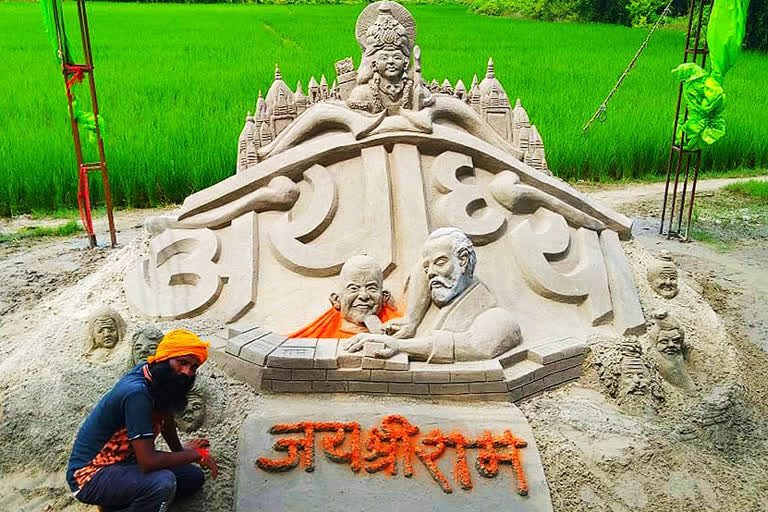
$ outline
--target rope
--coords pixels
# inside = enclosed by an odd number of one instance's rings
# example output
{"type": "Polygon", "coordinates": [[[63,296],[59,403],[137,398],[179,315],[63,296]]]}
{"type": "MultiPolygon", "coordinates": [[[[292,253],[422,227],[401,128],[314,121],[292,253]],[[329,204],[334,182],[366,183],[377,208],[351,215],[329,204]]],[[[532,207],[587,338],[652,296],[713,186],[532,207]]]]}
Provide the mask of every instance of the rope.
{"type": "Polygon", "coordinates": [[[606,120],[606,114],[607,104],[623,82],[626,77],[634,66],[641,54],[645,49],[649,40],[666,16],[674,0],[670,0],[662,12],[661,15],[648,34],[640,46],[638,50],[610,92],[597,110],[581,130],[585,134],[594,122],[599,119],[602,123],[606,120]]]}

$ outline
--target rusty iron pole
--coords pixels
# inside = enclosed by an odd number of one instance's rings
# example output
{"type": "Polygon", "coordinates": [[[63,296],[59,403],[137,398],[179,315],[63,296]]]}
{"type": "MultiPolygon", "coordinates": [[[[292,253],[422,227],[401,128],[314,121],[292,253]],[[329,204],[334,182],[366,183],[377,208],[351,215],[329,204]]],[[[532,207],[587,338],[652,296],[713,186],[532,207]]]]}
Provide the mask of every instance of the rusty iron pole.
{"type": "MultiPolygon", "coordinates": [[[[696,187],[701,159],[701,149],[691,150],[684,149],[686,142],[684,133],[677,142],[677,132],[682,119],[682,123],[686,122],[688,115],[687,107],[681,112],[683,93],[683,87],[682,82],[679,87],[674,119],[666,176],[660,223],[659,234],[664,234],[666,212],[669,205],[670,213],[666,233],[668,238],[676,237],[684,241],[690,241],[691,222],[694,204],[696,187]],[[688,201],[688,210],[686,227],[683,237],[682,226],[682,221],[690,175],[691,165],[691,158],[695,154],[690,197],[688,201]],[[678,188],[683,157],[686,161],[683,176],[683,186],[681,195],[678,200],[678,188]],[[677,229],[674,228],[675,212],[679,200],[679,206],[677,229]],[[673,166],[675,176],[670,198],[670,183],[673,166]]],[[[689,15],[684,54],[684,63],[689,61],[691,55],[691,61],[705,67],[708,52],[705,39],[701,37],[704,23],[704,8],[711,4],[711,0],[690,0],[689,15]],[[700,62],[696,61],[700,55],[700,62]]]]}
{"type": "Polygon", "coordinates": [[[99,121],[99,110],[93,71],[93,60],[85,0],[77,0],[78,16],[84,63],[72,65],[65,61],[65,35],[62,23],[63,17],[59,16],[60,0],[52,0],[52,7],[58,45],[58,51],[62,61],[62,72],[67,89],[67,98],[73,137],[74,146],[78,167],[78,204],[82,221],[88,237],[90,248],[96,247],[97,241],[93,226],[90,200],[89,181],[90,172],[99,171],[101,175],[109,227],[111,246],[117,247],[116,229],[114,222],[112,200],[108,177],[104,147],[99,121]],[[88,80],[92,111],[94,116],[94,132],[98,150],[99,160],[95,162],[85,162],[80,132],[74,109],[74,96],[69,89],[76,82],[81,82],[86,76],[88,80]]]}

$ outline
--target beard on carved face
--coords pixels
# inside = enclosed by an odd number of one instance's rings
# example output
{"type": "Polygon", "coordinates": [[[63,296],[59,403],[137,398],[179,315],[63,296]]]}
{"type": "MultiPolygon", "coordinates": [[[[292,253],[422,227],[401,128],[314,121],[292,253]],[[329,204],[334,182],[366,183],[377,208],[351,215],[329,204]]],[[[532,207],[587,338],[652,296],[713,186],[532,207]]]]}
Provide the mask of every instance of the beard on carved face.
{"type": "Polygon", "coordinates": [[[195,377],[190,377],[186,375],[177,373],[171,368],[169,361],[166,360],[148,365],[152,376],[151,391],[154,402],[154,408],[159,411],[173,413],[182,411],[186,408],[188,401],[187,396],[195,381],[195,377]]]}
{"type": "Polygon", "coordinates": [[[460,265],[456,264],[453,269],[450,276],[442,276],[438,275],[432,276],[429,280],[429,284],[431,297],[435,304],[440,307],[448,304],[466,288],[466,283],[468,279],[463,273],[460,265]]]}

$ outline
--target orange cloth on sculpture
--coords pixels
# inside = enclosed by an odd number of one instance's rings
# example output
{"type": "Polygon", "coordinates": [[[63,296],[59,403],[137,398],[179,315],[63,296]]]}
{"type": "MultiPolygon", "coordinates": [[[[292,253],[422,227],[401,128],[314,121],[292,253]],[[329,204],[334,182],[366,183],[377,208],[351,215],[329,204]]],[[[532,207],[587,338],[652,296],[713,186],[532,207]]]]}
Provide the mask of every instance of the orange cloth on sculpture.
{"type": "Polygon", "coordinates": [[[195,334],[190,331],[183,329],[175,329],[166,333],[158,345],[154,356],[149,356],[146,362],[151,363],[164,361],[169,359],[186,355],[194,355],[202,364],[208,359],[208,349],[210,343],[202,340],[195,334]]]}
{"type": "MultiPolygon", "coordinates": [[[[358,333],[342,330],[341,326],[342,320],[340,311],[332,307],[315,320],[304,327],[288,336],[290,338],[349,338],[358,333]]],[[[401,317],[401,313],[396,309],[386,304],[384,304],[379,312],[378,316],[382,322],[401,317]]]]}

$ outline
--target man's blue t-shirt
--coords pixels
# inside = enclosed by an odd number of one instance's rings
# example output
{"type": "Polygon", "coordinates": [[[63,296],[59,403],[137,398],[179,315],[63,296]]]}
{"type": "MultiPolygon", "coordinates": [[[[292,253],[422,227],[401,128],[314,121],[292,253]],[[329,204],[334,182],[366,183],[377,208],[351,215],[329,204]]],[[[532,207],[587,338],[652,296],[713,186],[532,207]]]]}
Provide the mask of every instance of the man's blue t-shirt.
{"type": "Polygon", "coordinates": [[[128,441],[141,438],[154,438],[152,418],[153,403],[150,387],[150,382],[144,374],[145,363],[141,363],[120,379],[112,389],[103,397],[83,423],[76,438],[70,457],[66,477],[72,492],[77,492],[80,487],[74,473],[91,463],[118,431],[125,428],[128,441]]]}

